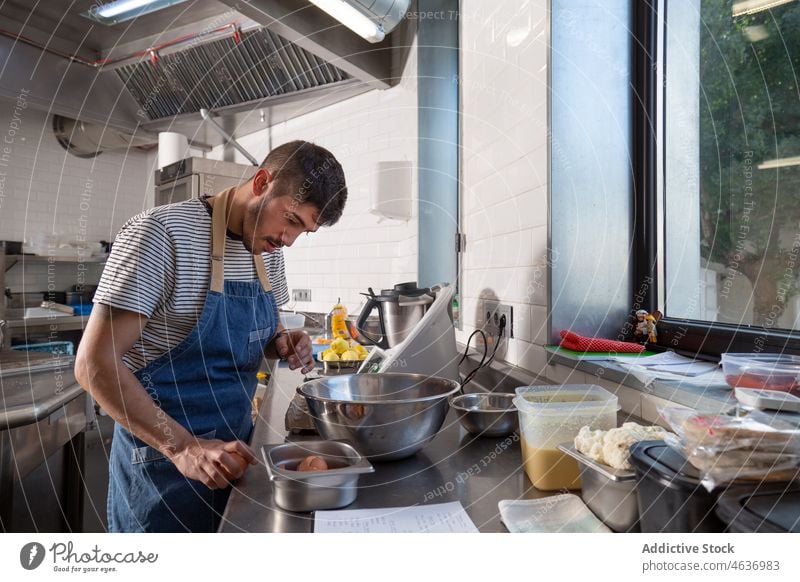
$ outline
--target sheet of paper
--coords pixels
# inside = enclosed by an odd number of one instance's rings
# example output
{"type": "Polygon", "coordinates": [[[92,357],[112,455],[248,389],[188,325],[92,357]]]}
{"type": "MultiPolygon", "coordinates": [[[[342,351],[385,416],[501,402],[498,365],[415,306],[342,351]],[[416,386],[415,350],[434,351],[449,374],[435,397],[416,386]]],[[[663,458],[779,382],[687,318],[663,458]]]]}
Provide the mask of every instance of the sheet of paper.
{"type": "Polygon", "coordinates": [[[647,369],[657,372],[664,372],[686,376],[695,376],[715,371],[718,367],[716,363],[702,361],[704,362],[692,362],[681,364],[671,364],[651,366],[647,369]]]}
{"type": "Polygon", "coordinates": [[[449,503],[391,508],[321,511],[315,511],[314,533],[478,533],[478,530],[465,511],[459,501],[449,503]]]}
{"type": "Polygon", "coordinates": [[[638,358],[634,361],[626,360],[615,356],[614,361],[630,369],[636,369],[640,370],[643,368],[659,377],[664,373],[671,375],[686,376],[692,377],[712,372],[718,368],[718,364],[711,362],[702,361],[679,355],[674,352],[668,351],[651,356],[638,358]]]}
{"type": "MultiPolygon", "coordinates": [[[[648,366],[682,364],[694,362],[694,359],[685,357],[671,351],[667,351],[657,354],[636,358],[635,365],[648,366]]],[[[614,362],[624,363],[631,363],[631,360],[624,357],[616,356],[611,358],[614,362]]]]}

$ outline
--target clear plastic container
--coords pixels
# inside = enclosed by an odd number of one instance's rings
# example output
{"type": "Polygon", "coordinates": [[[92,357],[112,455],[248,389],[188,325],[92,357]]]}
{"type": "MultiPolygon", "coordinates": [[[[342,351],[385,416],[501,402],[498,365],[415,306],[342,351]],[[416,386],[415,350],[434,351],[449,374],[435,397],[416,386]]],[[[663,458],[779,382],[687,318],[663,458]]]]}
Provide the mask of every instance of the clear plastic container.
{"type": "Polygon", "coordinates": [[[723,353],[721,357],[722,367],[726,382],[733,388],[739,387],[781,391],[800,394],[800,356],[788,354],[764,353],[723,353]]]}
{"type": "Polygon", "coordinates": [[[293,313],[280,312],[280,319],[281,323],[285,329],[295,329],[302,328],[305,323],[305,315],[301,314],[293,313]]]}
{"type": "Polygon", "coordinates": [[[596,385],[583,384],[558,386],[550,385],[517,387],[514,401],[519,413],[522,452],[525,470],[533,485],[541,490],[580,489],[580,467],[575,460],[557,448],[559,444],[572,442],[582,426],[588,426],[592,429],[608,430],[617,426],[618,399],[615,395],[596,385]]]}

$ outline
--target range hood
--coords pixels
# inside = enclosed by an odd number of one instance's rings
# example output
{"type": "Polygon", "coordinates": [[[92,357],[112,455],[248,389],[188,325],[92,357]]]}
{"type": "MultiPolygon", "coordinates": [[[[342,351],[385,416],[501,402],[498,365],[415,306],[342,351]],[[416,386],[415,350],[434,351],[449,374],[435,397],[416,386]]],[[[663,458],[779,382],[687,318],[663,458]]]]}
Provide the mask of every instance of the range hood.
{"type": "Polygon", "coordinates": [[[257,28],[236,38],[232,36],[159,57],[155,63],[146,61],[117,68],[115,73],[137,101],[141,110],[150,121],[184,114],[196,113],[205,108],[217,110],[244,104],[259,103],[268,98],[288,95],[350,80],[347,74],[265,28],[257,28]]]}
{"type": "Polygon", "coordinates": [[[4,72],[0,78],[0,98],[15,100],[23,88],[29,92],[28,105],[71,119],[116,129],[146,139],[164,130],[185,133],[194,147],[207,148],[224,143],[219,133],[204,124],[199,110],[209,109],[229,134],[241,136],[346,99],[366,91],[392,87],[399,79],[415,33],[412,21],[404,21],[379,44],[369,44],[309,2],[302,0],[241,1],[193,0],[111,26],[100,25],[82,16],[97,0],[52,0],[33,4],[24,0],[6,0],[0,7],[0,52],[6,56],[4,72]]]}

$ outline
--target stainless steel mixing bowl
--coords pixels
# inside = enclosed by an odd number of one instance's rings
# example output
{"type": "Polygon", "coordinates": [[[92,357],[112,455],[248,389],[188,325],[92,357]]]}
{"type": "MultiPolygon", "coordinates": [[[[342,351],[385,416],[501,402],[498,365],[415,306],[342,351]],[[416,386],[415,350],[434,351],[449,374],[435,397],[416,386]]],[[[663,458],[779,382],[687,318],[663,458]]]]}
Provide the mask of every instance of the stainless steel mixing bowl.
{"type": "Polygon", "coordinates": [[[371,460],[382,461],[398,460],[413,455],[425,446],[439,431],[448,412],[448,398],[459,390],[459,384],[453,380],[416,374],[393,373],[344,375],[319,379],[304,384],[297,389],[305,398],[317,430],[327,440],[343,439],[352,442],[360,453],[371,460]]]}
{"type": "Polygon", "coordinates": [[[519,415],[513,401],[515,394],[507,393],[473,393],[456,396],[451,401],[451,406],[456,412],[462,425],[472,434],[488,437],[502,437],[510,435],[519,428],[519,415]]]}

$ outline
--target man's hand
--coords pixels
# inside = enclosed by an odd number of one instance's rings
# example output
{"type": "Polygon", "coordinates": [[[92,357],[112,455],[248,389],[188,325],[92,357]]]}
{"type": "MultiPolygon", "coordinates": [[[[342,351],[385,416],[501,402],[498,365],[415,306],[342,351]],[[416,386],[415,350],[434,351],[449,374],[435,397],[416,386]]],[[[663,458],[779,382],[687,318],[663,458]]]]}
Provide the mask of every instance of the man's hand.
{"type": "Polygon", "coordinates": [[[211,489],[222,489],[228,486],[230,482],[242,476],[247,465],[242,466],[236,457],[241,457],[249,464],[256,464],[256,458],[253,450],[241,441],[229,441],[199,439],[192,437],[188,444],[170,455],[169,458],[183,475],[188,478],[199,481],[211,489]]]}
{"type": "Polygon", "coordinates": [[[290,369],[294,370],[300,367],[303,374],[307,373],[314,369],[313,352],[312,344],[310,338],[304,331],[298,330],[282,330],[275,338],[274,342],[276,351],[280,358],[288,361],[290,369]]]}

